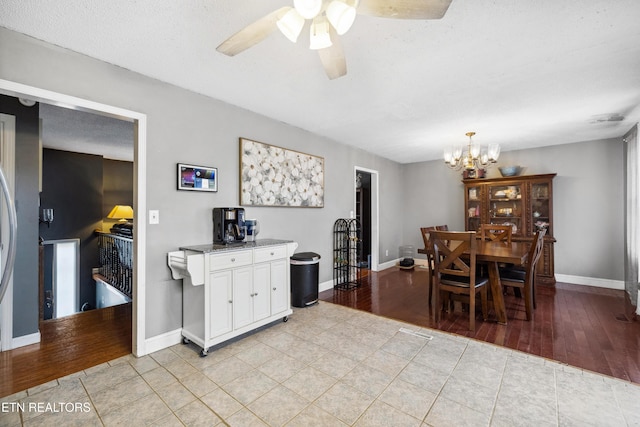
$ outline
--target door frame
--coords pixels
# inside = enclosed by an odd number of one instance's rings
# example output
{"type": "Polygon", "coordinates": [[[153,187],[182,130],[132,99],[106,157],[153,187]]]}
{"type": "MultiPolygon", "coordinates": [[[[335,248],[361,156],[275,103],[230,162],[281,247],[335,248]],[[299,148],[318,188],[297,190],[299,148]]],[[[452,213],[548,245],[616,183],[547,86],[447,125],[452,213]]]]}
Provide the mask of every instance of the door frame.
{"type": "Polygon", "coordinates": [[[0,93],[10,96],[32,99],[39,102],[101,115],[119,119],[134,123],[134,210],[136,214],[134,220],[134,244],[133,280],[132,333],[132,353],[138,357],[147,354],[145,345],[146,285],[145,275],[146,257],[146,176],[147,118],[146,114],[106,104],[96,102],[11,81],[0,79],[0,93]]]}
{"type": "Polygon", "coordinates": [[[379,172],[376,170],[365,168],[366,167],[354,166],[353,185],[353,193],[354,198],[353,205],[354,213],[356,208],[356,181],[358,172],[364,172],[371,175],[371,259],[371,264],[369,267],[371,271],[379,272],[379,172]]]}

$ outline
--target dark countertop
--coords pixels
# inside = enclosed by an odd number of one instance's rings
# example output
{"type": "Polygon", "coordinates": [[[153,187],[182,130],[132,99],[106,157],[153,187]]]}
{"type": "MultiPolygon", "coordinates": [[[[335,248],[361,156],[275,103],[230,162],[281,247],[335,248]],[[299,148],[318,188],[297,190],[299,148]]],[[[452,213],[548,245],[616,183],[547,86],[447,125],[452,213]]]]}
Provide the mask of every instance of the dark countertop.
{"type": "Polygon", "coordinates": [[[244,242],[228,244],[208,244],[189,246],[185,246],[178,248],[181,250],[205,253],[231,251],[249,249],[260,247],[280,245],[294,242],[291,240],[269,239],[257,239],[256,241],[250,242],[244,242]]]}

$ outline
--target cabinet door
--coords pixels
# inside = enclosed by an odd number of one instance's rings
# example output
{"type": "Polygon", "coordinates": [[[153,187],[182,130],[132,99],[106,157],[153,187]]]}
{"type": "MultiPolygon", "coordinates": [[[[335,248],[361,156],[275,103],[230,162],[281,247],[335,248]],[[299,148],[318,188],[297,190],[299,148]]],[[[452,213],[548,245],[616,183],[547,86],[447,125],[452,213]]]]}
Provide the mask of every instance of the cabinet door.
{"type": "Polygon", "coordinates": [[[551,236],[553,235],[551,227],[552,220],[551,215],[552,214],[550,181],[535,181],[531,183],[530,198],[531,208],[530,206],[530,211],[532,218],[530,218],[531,229],[530,231],[531,235],[535,234],[538,230],[546,229],[546,235],[551,236]]]}
{"type": "Polygon", "coordinates": [[[253,321],[257,321],[265,318],[270,315],[270,292],[271,274],[270,263],[263,263],[254,265],[253,270],[253,291],[252,295],[253,305],[253,321]]]}
{"type": "Polygon", "coordinates": [[[466,231],[475,231],[479,230],[482,219],[482,206],[483,188],[480,186],[467,186],[465,197],[465,206],[466,210],[465,214],[466,218],[466,225],[465,227],[466,231]]]}
{"type": "Polygon", "coordinates": [[[514,182],[489,187],[489,218],[491,224],[512,225],[514,235],[526,236],[528,231],[523,229],[523,217],[524,213],[523,204],[524,193],[523,186],[520,182],[514,182]]]}
{"type": "Polygon", "coordinates": [[[236,330],[253,322],[253,285],[252,274],[253,270],[251,266],[232,270],[233,274],[233,326],[236,330]]]}
{"type": "Polygon", "coordinates": [[[209,327],[207,339],[215,337],[231,331],[233,326],[232,323],[232,270],[210,273],[210,284],[205,285],[209,287],[208,300],[209,327]]]}
{"type": "Polygon", "coordinates": [[[288,264],[286,260],[271,262],[271,314],[274,315],[289,309],[289,290],[287,286],[287,270],[288,264]]]}

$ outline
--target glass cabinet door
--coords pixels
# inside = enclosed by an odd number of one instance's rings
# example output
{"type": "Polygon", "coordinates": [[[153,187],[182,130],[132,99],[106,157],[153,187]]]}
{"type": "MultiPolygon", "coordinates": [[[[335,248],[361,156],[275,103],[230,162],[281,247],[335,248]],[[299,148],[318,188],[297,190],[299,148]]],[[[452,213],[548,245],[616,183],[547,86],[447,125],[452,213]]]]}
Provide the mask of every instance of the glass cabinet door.
{"type": "Polygon", "coordinates": [[[495,224],[512,225],[514,235],[521,235],[527,232],[522,229],[524,211],[522,203],[523,193],[521,184],[512,185],[507,184],[503,185],[489,186],[489,222],[495,224]]]}
{"type": "Polygon", "coordinates": [[[476,231],[480,228],[482,212],[482,187],[479,186],[467,187],[466,202],[466,231],[476,231]]]}
{"type": "Polygon", "coordinates": [[[531,235],[535,234],[539,230],[546,229],[548,237],[552,235],[550,228],[551,219],[549,214],[551,213],[549,183],[547,182],[533,182],[531,186],[531,193],[530,197],[531,203],[531,213],[532,217],[529,223],[531,224],[531,235]]]}

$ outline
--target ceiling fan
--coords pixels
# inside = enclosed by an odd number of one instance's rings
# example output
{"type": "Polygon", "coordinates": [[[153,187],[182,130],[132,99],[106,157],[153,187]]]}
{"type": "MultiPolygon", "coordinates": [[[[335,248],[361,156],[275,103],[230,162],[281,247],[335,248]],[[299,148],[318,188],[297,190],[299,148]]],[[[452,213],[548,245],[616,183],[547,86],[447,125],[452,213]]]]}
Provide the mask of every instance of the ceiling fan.
{"type": "Polygon", "coordinates": [[[228,56],[234,56],[262,41],[278,28],[290,40],[295,43],[307,20],[311,21],[310,26],[310,49],[318,51],[321,62],[329,79],[334,79],[347,74],[346,62],[341,44],[338,36],[346,33],[351,26],[357,14],[386,18],[401,19],[442,19],[452,0],[293,0],[293,7],[286,6],[276,10],[250,24],[230,37],[219,45],[216,50],[228,56]]]}

